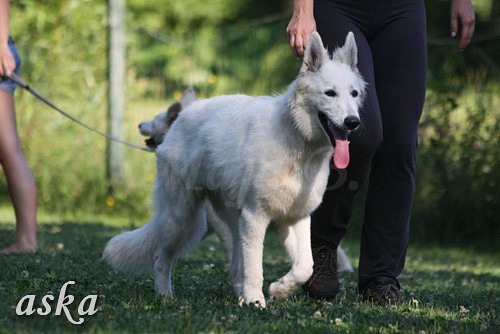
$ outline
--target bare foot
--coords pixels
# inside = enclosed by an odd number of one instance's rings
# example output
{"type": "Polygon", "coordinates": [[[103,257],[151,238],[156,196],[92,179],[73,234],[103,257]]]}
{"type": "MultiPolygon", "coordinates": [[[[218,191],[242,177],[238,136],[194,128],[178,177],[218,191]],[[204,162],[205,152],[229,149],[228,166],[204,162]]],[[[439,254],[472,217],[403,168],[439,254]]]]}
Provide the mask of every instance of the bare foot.
{"type": "Polygon", "coordinates": [[[25,253],[34,253],[37,251],[37,247],[36,243],[34,244],[27,244],[29,243],[24,244],[18,243],[16,242],[9,246],[1,250],[0,249],[0,254],[4,254],[25,253]]]}

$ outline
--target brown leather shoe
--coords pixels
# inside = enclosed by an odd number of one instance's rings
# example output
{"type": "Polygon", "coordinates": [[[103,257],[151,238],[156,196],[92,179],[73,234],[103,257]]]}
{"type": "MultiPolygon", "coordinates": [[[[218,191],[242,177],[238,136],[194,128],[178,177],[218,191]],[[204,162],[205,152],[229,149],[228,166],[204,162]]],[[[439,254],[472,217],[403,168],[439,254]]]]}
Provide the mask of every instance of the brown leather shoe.
{"type": "Polygon", "coordinates": [[[386,277],[379,277],[381,278],[376,278],[371,282],[368,285],[361,293],[365,301],[371,301],[381,306],[394,305],[404,300],[400,291],[399,284],[394,279],[386,277]]]}
{"type": "Polygon", "coordinates": [[[313,268],[313,274],[303,286],[303,290],[308,294],[310,298],[330,300],[335,298],[339,291],[339,285],[337,269],[337,254],[336,249],[333,249],[325,245],[319,246],[313,245],[312,250],[314,263],[313,268]]]}

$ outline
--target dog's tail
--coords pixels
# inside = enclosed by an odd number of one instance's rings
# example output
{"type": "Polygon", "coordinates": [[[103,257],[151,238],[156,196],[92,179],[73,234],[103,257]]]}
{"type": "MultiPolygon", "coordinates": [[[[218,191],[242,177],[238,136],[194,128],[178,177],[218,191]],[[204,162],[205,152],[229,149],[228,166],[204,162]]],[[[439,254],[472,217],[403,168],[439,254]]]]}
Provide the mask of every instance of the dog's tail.
{"type": "Polygon", "coordinates": [[[155,227],[154,221],[149,221],[147,224],[135,230],[122,233],[112,238],[107,244],[104,250],[103,259],[115,269],[126,272],[134,273],[151,272],[153,269],[154,259],[154,255],[158,245],[158,233],[155,227]]]}

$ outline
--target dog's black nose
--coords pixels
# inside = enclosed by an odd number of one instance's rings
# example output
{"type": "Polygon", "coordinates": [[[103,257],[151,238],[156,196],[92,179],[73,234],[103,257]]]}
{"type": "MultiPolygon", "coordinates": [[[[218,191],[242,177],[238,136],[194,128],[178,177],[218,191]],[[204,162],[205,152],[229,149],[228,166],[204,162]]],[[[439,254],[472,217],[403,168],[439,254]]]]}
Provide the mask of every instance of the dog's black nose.
{"type": "Polygon", "coordinates": [[[355,130],[361,123],[359,118],[355,116],[349,116],[345,118],[344,123],[347,129],[351,130],[355,130]]]}

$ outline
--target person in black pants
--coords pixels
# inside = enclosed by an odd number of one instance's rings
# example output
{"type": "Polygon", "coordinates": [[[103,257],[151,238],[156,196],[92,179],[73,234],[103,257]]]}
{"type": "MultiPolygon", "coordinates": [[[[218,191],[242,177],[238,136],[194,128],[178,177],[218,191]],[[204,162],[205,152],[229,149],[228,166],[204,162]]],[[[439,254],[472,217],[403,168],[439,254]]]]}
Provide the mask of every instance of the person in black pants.
{"type": "MultiPolygon", "coordinates": [[[[295,0],[293,16],[287,28],[291,49],[297,57],[302,56],[310,34],[317,29],[330,53],[341,44],[350,30],[354,33],[358,49],[358,67],[364,79],[368,83],[366,100],[360,113],[362,126],[360,130],[350,135],[350,163],[346,170],[331,170],[329,184],[321,205],[312,215],[311,238],[315,271],[303,289],[313,298],[332,299],[339,291],[336,263],[336,250],[346,231],[357,191],[361,188],[365,178],[369,175],[368,193],[366,198],[359,265],[358,289],[365,299],[383,305],[401,300],[400,287],[397,278],[403,270],[408,243],[409,221],[415,184],[415,162],[418,124],[425,99],[427,62],[426,47],[426,22],[424,0],[295,0]]],[[[457,35],[457,21],[461,23],[460,51],[464,50],[472,37],[474,26],[474,13],[470,0],[453,0],[451,7],[451,36],[457,35]]]]}

